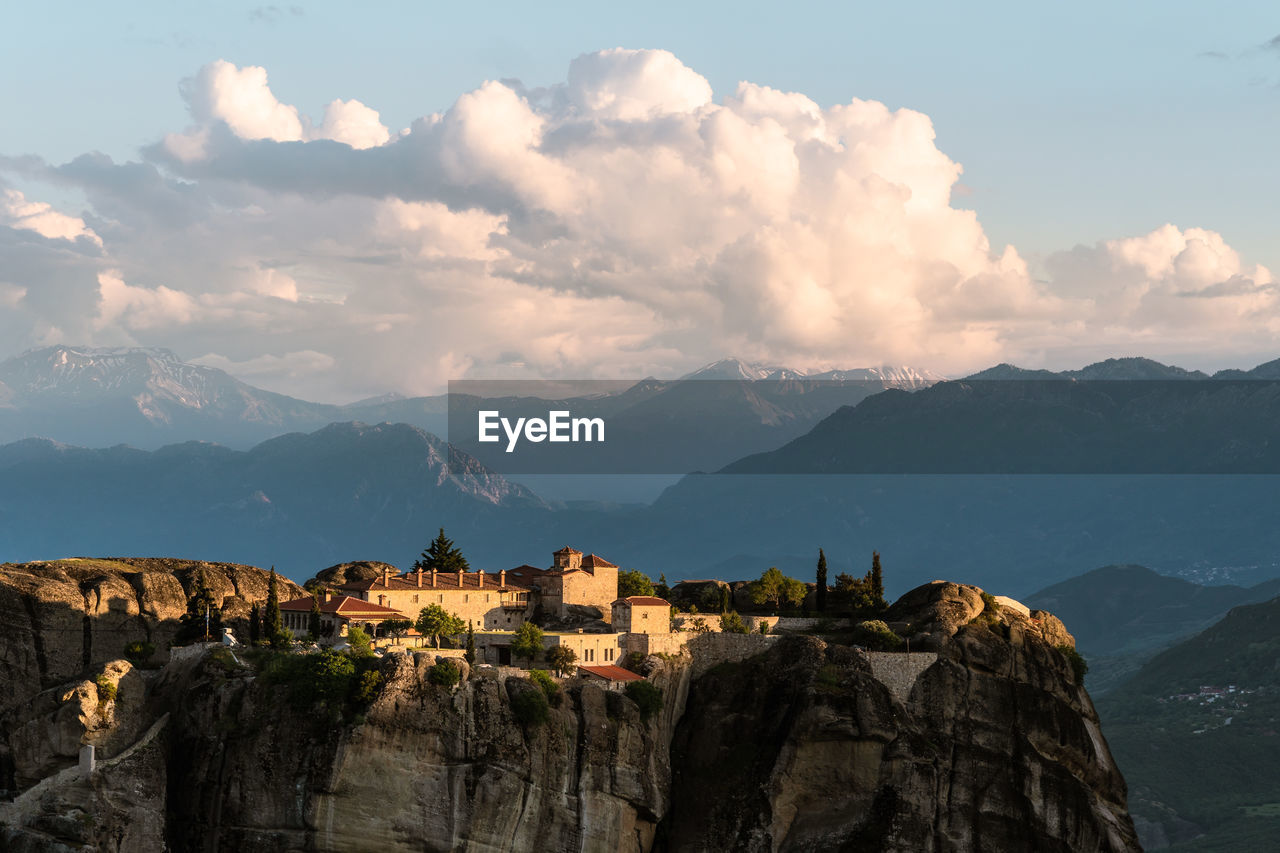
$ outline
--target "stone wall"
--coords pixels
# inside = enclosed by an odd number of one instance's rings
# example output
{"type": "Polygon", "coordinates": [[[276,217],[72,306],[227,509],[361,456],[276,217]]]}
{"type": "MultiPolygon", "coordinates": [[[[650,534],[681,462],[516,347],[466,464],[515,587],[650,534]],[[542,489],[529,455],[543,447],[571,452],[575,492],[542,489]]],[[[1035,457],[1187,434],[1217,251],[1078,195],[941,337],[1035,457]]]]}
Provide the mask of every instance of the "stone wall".
{"type": "Polygon", "coordinates": [[[937,654],[932,652],[901,653],[897,652],[868,652],[861,653],[869,660],[873,676],[886,686],[899,701],[906,702],[919,676],[937,660],[937,654]]]}
{"type": "Polygon", "coordinates": [[[646,656],[658,654],[677,655],[683,654],[690,639],[696,635],[688,633],[646,634],[629,633],[623,635],[626,654],[635,652],[646,656]]]}
{"type": "Polygon", "coordinates": [[[687,644],[693,660],[693,675],[696,677],[721,663],[741,661],[766,651],[778,641],[779,637],[772,635],[720,633],[691,634],[687,644]]]}

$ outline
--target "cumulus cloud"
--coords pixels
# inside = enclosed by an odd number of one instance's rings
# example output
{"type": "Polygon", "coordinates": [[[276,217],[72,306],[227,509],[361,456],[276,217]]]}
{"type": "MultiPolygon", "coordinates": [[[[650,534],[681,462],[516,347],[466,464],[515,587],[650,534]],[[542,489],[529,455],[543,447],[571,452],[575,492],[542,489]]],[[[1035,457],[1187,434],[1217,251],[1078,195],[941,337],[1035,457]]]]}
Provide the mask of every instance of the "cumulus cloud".
{"type": "Polygon", "coordinates": [[[238,67],[222,59],[205,66],[194,76],[183,81],[180,90],[197,125],[184,132],[167,135],[165,144],[171,154],[186,163],[205,158],[211,127],[221,123],[241,140],[267,140],[278,142],[328,139],[362,149],[384,144],[391,138],[388,129],[381,124],[378,112],[356,100],[334,100],[327,105],[321,124],[317,127],[294,106],[280,102],[269,88],[267,70],[258,66],[238,67]]]}
{"type": "Polygon", "coordinates": [[[277,390],[339,401],[389,390],[437,392],[449,378],[671,375],[728,354],[813,368],[896,362],[957,373],[1004,360],[1067,366],[1111,354],[1266,353],[1278,344],[1276,285],[1270,271],[1241,259],[1223,236],[1207,229],[1169,225],[1053,254],[1034,275],[1015,247],[991,245],[975,212],[952,206],[963,168],[938,148],[929,116],[866,99],[823,107],[805,95],[745,82],[717,100],[706,79],[668,52],[613,49],[577,58],[560,84],[532,89],[514,81],[487,81],[395,136],[361,101],[333,100],[318,123],[272,93],[265,68],[211,62],[182,86],[194,124],[144,150],[143,162],[116,164],[97,154],[44,170],[45,178],[80,188],[90,203],[85,219],[44,226],[59,243],[101,241],[87,301],[83,263],[59,285],[45,285],[34,260],[30,280],[6,275],[40,334],[78,328],[98,337],[170,346],[277,390]]]}
{"type": "Polygon", "coordinates": [[[0,225],[33,232],[45,238],[72,241],[82,238],[100,247],[102,242],[98,235],[88,227],[82,219],[59,212],[48,203],[28,201],[22,192],[15,189],[1,189],[0,194],[0,225]]]}

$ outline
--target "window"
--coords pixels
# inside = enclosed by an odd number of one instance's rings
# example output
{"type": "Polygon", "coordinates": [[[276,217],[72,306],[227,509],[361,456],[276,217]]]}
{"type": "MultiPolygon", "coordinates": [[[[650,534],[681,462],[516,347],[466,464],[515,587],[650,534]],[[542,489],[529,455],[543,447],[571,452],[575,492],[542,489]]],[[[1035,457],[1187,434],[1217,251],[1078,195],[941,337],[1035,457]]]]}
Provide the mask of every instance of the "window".
{"type": "Polygon", "coordinates": [[[418,594],[414,594],[412,600],[414,604],[419,603],[419,596],[418,594]]]}
{"type": "Polygon", "coordinates": [[[490,600],[490,594],[486,593],[485,596],[485,601],[487,604],[490,600]]]}
{"type": "Polygon", "coordinates": [[[465,594],[464,597],[464,603],[469,603],[469,594],[465,594]]]}

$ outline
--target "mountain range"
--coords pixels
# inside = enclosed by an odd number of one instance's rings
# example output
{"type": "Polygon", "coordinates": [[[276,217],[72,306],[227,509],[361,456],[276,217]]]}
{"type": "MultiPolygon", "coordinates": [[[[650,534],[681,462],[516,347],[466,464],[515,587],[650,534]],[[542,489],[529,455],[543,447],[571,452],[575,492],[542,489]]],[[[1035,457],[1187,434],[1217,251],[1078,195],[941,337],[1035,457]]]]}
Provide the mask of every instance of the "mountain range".
{"type": "MultiPolygon", "coordinates": [[[[184,362],[167,349],[52,346],[0,361],[0,444],[34,436],[91,448],[123,444],[146,449],[192,440],[214,442],[241,449],[289,432],[310,432],[333,422],[405,423],[446,438],[481,458],[491,447],[467,441],[479,409],[499,406],[512,416],[545,416],[549,408],[564,407],[581,416],[609,418],[610,440],[602,457],[589,460],[588,472],[714,470],[746,454],[773,448],[800,435],[833,411],[889,387],[915,390],[941,378],[911,367],[887,367],[814,373],[724,359],[675,380],[642,379],[599,394],[600,382],[465,382],[462,387],[482,392],[407,398],[392,393],[341,406],[306,401],[256,388],[216,368],[184,362]]],[[[509,463],[499,449],[489,464],[509,463]]]]}

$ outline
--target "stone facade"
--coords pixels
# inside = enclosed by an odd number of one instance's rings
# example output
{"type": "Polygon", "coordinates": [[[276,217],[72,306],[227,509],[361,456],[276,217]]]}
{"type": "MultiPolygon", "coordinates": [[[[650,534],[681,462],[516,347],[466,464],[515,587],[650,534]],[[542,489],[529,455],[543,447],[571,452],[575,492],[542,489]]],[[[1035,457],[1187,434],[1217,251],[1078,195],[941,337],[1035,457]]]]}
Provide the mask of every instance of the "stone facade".
{"type": "Polygon", "coordinates": [[[611,617],[611,605],[617,597],[618,566],[594,554],[583,555],[581,551],[566,546],[553,554],[553,562],[551,568],[543,569],[528,565],[519,566],[508,572],[514,582],[536,590],[538,604],[546,615],[562,619],[571,615],[575,607],[592,607],[599,611],[601,619],[608,621],[611,617]]]}
{"type": "Polygon", "coordinates": [[[529,613],[529,588],[508,581],[507,573],[416,571],[392,576],[389,566],[381,577],[344,583],[338,589],[342,592],[398,611],[411,621],[416,621],[422,609],[435,603],[476,630],[513,630],[527,620],[529,613]]]}
{"type": "Polygon", "coordinates": [[[616,631],[643,634],[670,634],[671,624],[670,613],[671,605],[666,600],[651,596],[633,596],[615,600],[612,604],[612,623],[616,631]]]}
{"type": "MultiPolygon", "coordinates": [[[[320,643],[331,644],[346,636],[351,627],[359,626],[371,637],[375,636],[377,625],[387,619],[399,618],[403,615],[395,609],[350,596],[333,596],[326,590],[318,594],[318,601],[321,612],[320,619],[320,643]]],[[[311,608],[314,600],[310,595],[285,602],[280,605],[283,626],[297,639],[307,636],[310,630],[311,608]]]]}

